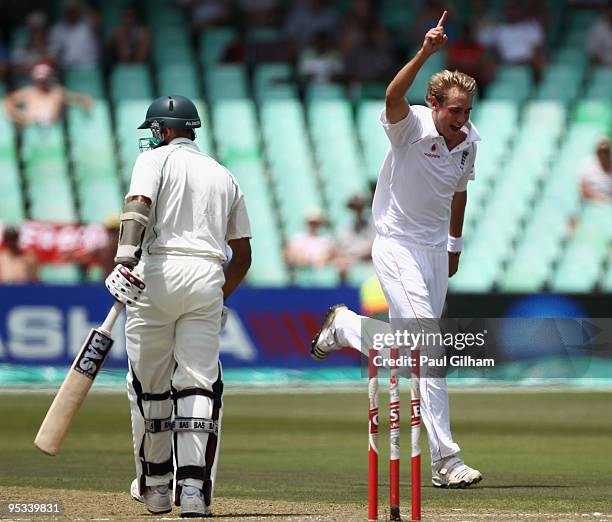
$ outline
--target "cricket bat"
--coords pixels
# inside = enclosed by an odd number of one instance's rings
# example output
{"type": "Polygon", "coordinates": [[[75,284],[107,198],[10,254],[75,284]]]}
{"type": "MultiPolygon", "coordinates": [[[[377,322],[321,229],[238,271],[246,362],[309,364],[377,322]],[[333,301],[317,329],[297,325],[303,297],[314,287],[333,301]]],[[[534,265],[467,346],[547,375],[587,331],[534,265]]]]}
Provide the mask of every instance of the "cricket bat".
{"type": "Polygon", "coordinates": [[[90,389],[114,342],[111,336],[110,332],[124,305],[116,301],[103,323],[97,328],[93,328],[88,335],[66,376],[51,405],[40,427],[34,442],[35,446],[46,454],[53,456],[57,455],[74,419],[90,389]]]}

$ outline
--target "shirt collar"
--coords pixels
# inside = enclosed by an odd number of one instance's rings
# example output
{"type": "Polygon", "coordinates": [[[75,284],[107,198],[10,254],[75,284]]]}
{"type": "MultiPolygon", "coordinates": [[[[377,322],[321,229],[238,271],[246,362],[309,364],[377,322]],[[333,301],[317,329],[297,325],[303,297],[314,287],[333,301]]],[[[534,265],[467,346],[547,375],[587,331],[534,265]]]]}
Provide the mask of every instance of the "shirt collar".
{"type": "Polygon", "coordinates": [[[179,137],[174,139],[168,144],[171,145],[186,145],[196,149],[196,150],[200,150],[195,142],[188,138],[183,137],[179,137]]]}

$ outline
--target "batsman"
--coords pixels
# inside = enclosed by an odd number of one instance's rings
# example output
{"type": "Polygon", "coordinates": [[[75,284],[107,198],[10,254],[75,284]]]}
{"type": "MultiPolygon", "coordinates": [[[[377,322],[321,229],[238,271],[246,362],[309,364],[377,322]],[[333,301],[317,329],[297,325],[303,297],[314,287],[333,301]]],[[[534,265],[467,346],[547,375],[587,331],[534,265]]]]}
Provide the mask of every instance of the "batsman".
{"type": "Polygon", "coordinates": [[[202,126],[195,104],[183,96],[173,95],[160,97],[150,105],[140,129],[151,129],[152,137],[140,139],[141,153],[136,160],[122,214],[115,269],[107,279],[106,286],[116,299],[127,304],[126,346],[129,363],[127,381],[137,478],[132,484],[132,497],[143,502],[150,513],[160,514],[172,511],[171,490],[182,517],[210,517],[218,458],[223,404],[222,370],[219,360],[219,339],[225,300],[245,277],[251,262],[250,225],[243,195],[237,182],[227,169],[200,151],[195,143],[195,129],[202,126]],[[234,253],[224,273],[223,265],[227,260],[226,246],[234,253]],[[142,294],[133,291],[144,284],[146,288],[142,294]]]}

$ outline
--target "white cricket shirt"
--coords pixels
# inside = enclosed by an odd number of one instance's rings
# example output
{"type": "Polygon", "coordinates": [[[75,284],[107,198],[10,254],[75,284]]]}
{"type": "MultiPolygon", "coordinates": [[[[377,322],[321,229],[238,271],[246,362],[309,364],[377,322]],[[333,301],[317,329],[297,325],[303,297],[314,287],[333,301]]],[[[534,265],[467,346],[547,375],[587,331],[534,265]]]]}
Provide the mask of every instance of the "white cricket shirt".
{"type": "Polygon", "coordinates": [[[580,178],[590,191],[595,193],[599,196],[604,196],[608,198],[612,198],[612,173],[608,173],[603,169],[599,160],[596,156],[592,156],[583,161],[580,171],[580,178]]]}
{"type": "Polygon", "coordinates": [[[226,242],[233,239],[251,237],[250,225],[243,195],[236,180],[229,171],[213,159],[200,152],[196,144],[187,138],[176,138],[168,145],[139,154],[133,169],[130,188],[126,198],[139,195],[152,199],[149,223],[143,241],[143,252],[150,254],[188,255],[217,258],[223,263],[226,259],[226,242]]]}
{"type": "Polygon", "coordinates": [[[476,142],[481,138],[470,121],[461,129],[467,136],[464,141],[449,152],[444,139],[435,128],[431,109],[424,106],[411,106],[408,114],[404,119],[394,124],[388,123],[386,119],[386,110],[382,112],[381,121],[391,145],[380,171],[372,208],[375,227],[378,234],[412,241],[426,246],[446,248],[451,212],[451,203],[454,193],[466,190],[468,181],[474,179],[474,165],[476,153],[476,142]]]}

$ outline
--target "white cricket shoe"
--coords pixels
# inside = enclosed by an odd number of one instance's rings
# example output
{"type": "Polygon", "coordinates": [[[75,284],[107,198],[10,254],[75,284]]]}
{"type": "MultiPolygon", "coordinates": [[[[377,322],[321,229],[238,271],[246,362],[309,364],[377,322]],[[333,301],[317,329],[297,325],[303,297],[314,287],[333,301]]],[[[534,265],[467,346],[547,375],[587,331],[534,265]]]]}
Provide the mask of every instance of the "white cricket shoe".
{"type": "Polygon", "coordinates": [[[170,498],[168,485],[150,486],[146,487],[144,495],[140,495],[139,492],[138,479],[134,479],[131,484],[130,493],[133,499],[146,505],[148,511],[153,514],[162,514],[172,512],[172,506],[170,498]]]}
{"type": "Polygon", "coordinates": [[[464,461],[455,456],[451,456],[446,458],[432,466],[432,483],[434,487],[443,488],[453,488],[462,489],[482,481],[482,475],[479,471],[464,464],[464,461]]]}
{"type": "Polygon", "coordinates": [[[188,518],[194,518],[211,517],[212,515],[210,508],[205,505],[203,494],[199,488],[192,486],[183,486],[180,499],[181,513],[181,517],[188,518]]]}
{"type": "Polygon", "coordinates": [[[145,502],[139,492],[139,490],[138,479],[134,479],[131,484],[130,489],[130,493],[132,498],[138,502],[143,503],[145,502]]]}
{"type": "Polygon", "coordinates": [[[333,324],[338,312],[349,309],[343,304],[336,304],[329,309],[324,319],[322,326],[313,339],[311,345],[311,355],[313,359],[322,360],[326,358],[333,351],[341,349],[342,347],[338,345],[335,335],[335,330],[333,324]]]}

